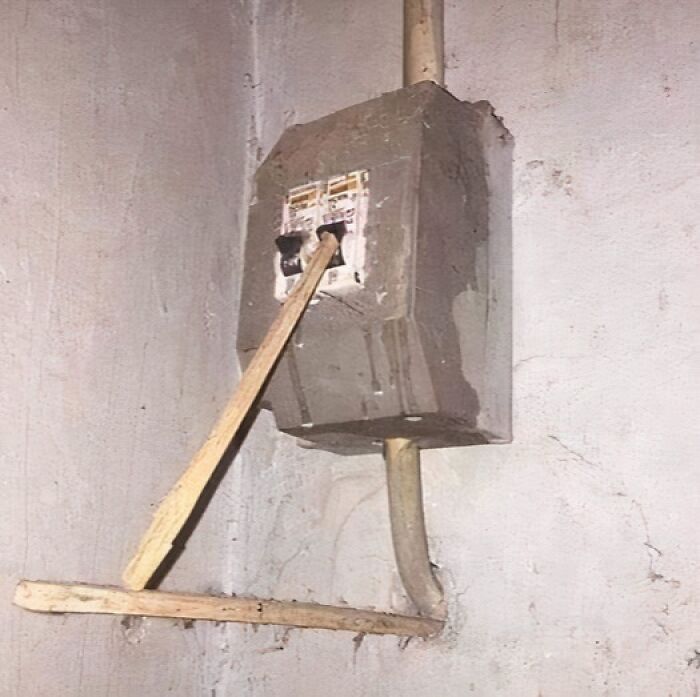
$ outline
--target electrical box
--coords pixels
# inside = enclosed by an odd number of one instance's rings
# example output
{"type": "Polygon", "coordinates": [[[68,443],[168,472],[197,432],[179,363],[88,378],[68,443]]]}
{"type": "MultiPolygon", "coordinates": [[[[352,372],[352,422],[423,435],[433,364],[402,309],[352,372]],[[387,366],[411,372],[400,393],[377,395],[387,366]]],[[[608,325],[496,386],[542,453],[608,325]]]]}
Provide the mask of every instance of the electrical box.
{"type": "Polygon", "coordinates": [[[250,209],[243,273],[238,351],[245,368],[318,243],[317,229],[324,224],[345,223],[343,240],[266,388],[262,403],[273,410],[278,427],[313,446],[340,452],[378,451],[385,437],[408,437],[424,448],[508,441],[511,436],[511,179],[512,139],[487,103],[463,103],[432,82],[423,82],[287,130],[257,173],[255,197],[250,209]]]}

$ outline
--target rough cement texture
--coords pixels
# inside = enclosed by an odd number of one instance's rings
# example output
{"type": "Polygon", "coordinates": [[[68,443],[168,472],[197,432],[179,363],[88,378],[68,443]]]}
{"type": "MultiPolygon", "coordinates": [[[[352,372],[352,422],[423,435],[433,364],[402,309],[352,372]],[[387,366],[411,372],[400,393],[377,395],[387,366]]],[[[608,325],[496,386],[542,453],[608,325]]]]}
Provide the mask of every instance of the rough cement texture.
{"type": "MultiPolygon", "coordinates": [[[[153,504],[201,439],[235,379],[235,308],[243,190],[243,138],[253,157],[266,155],[287,124],[306,121],[400,86],[400,3],[340,2],[334,12],[317,0],[257,3],[246,89],[240,77],[248,46],[238,3],[116,2],[3,5],[2,132],[2,267],[2,451],[0,695],[338,696],[692,697],[700,692],[700,557],[696,516],[700,506],[700,440],[695,416],[700,395],[697,201],[700,197],[699,7],[690,0],[670,4],[622,0],[447,3],[447,85],[460,99],[492,101],[515,136],[515,443],[424,453],[428,523],[432,553],[450,601],[451,624],[444,637],[426,643],[272,628],[180,626],[156,619],[124,626],[109,617],[36,617],[7,606],[17,575],[114,581],[153,504]]],[[[382,463],[376,455],[348,458],[300,450],[262,414],[231,473],[167,585],[171,587],[229,588],[269,595],[407,609],[391,560],[382,463]]]]}
{"type": "MultiPolygon", "coordinates": [[[[223,639],[221,629],[200,624],[188,629],[176,622],[100,617],[49,617],[23,612],[9,605],[17,577],[115,583],[149,520],[151,507],[166,491],[206,433],[229,394],[237,373],[233,342],[244,187],[250,96],[250,26],[246,7],[236,3],[110,0],[106,2],[69,1],[41,3],[15,1],[0,4],[0,153],[0,318],[0,479],[3,501],[0,507],[0,696],[29,697],[208,695],[218,673],[215,657],[223,639]]],[[[210,508],[166,587],[199,590],[229,588],[235,573],[228,567],[235,534],[234,508],[224,495],[210,508]]]]}
{"type": "Polygon", "coordinates": [[[256,173],[254,202],[249,213],[237,343],[243,364],[249,362],[281,307],[274,290],[273,256],[286,194],[293,187],[357,169],[368,170],[370,195],[366,227],[368,256],[363,285],[341,296],[325,292],[306,310],[264,393],[279,428],[321,448],[344,453],[381,452],[384,438],[412,438],[421,449],[510,440],[511,429],[511,180],[512,139],[485,101],[477,105],[460,101],[433,82],[426,81],[341,110],[313,122],[288,128],[256,173]]]}
{"type": "MultiPolygon", "coordinates": [[[[700,172],[700,79],[698,75],[700,11],[696,2],[546,1],[498,3],[474,0],[446,3],[447,86],[459,99],[489,99],[515,137],[514,242],[514,444],[424,453],[428,525],[434,558],[450,602],[451,626],[442,639],[400,647],[399,641],[273,630],[249,633],[241,691],[253,695],[355,696],[408,695],[543,697],[694,697],[700,690],[700,556],[696,526],[700,501],[700,442],[696,413],[700,398],[698,280],[700,172]]],[[[295,454],[287,438],[257,454],[256,479],[250,474],[251,504],[260,515],[250,533],[251,590],[290,596],[372,603],[404,609],[389,552],[382,467],[379,457],[339,459],[319,454],[295,454]]],[[[260,8],[258,133],[265,153],[275,143],[288,112],[300,123],[400,84],[400,3],[342,3],[332,21],[325,2],[302,0],[278,6],[268,1],[260,8]],[[382,41],[373,32],[391,20],[397,28],[382,41]],[[355,46],[359,58],[350,68],[346,57],[355,46]]]]}

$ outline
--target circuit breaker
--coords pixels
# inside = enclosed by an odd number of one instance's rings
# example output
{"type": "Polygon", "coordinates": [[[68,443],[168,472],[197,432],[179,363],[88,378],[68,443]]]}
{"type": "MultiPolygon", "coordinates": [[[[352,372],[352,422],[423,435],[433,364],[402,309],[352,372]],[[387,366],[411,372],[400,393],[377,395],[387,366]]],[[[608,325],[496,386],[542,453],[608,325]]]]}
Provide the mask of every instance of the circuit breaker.
{"type": "Polygon", "coordinates": [[[343,222],[343,245],[329,265],[329,272],[325,273],[319,285],[319,293],[343,294],[357,289],[363,286],[366,241],[365,237],[369,197],[368,172],[364,170],[333,177],[327,181],[319,181],[293,188],[285,198],[280,233],[276,240],[279,256],[274,265],[275,273],[275,296],[283,302],[299,278],[305,264],[314,252],[319,239],[317,231],[325,226],[343,222]]]}
{"type": "Polygon", "coordinates": [[[258,171],[254,201],[250,207],[243,273],[238,349],[244,368],[317,245],[323,225],[342,225],[342,243],[266,388],[262,405],[272,409],[279,429],[301,438],[305,444],[340,452],[367,452],[380,449],[384,437],[408,437],[424,448],[509,441],[511,417],[511,137],[487,103],[464,103],[433,83],[427,81],[288,129],[258,171]]]}

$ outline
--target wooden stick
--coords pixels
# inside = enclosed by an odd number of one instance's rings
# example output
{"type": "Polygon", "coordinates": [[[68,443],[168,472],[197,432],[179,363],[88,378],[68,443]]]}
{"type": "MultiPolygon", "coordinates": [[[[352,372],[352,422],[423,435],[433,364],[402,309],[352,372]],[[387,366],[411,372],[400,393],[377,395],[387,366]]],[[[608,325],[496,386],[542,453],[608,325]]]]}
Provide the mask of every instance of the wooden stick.
{"type": "Polygon", "coordinates": [[[439,633],[444,623],[437,619],[412,617],[357,609],[296,602],[151,591],[131,591],[113,587],[23,580],[18,583],[13,602],[20,607],[33,611],[59,613],[89,613],[161,617],[292,626],[297,627],[350,631],[363,633],[426,637],[439,633]]]}
{"type": "Polygon", "coordinates": [[[411,440],[403,438],[390,438],[385,440],[384,451],[386,466],[391,528],[394,551],[400,578],[407,593],[421,616],[443,617],[446,611],[442,589],[433,572],[430,561],[424,516],[419,448],[411,440]]]}
{"type": "Polygon", "coordinates": [[[195,455],[184,473],[157,508],[150,526],[141,540],[137,552],[126,567],[122,578],[128,589],[143,590],[171,548],[173,542],[185,523],[228,446],[254,402],[315,290],[338,245],[338,240],[332,234],[324,233],[317,250],[277,316],[242,377],[233,396],[205,442],[195,455]]]}

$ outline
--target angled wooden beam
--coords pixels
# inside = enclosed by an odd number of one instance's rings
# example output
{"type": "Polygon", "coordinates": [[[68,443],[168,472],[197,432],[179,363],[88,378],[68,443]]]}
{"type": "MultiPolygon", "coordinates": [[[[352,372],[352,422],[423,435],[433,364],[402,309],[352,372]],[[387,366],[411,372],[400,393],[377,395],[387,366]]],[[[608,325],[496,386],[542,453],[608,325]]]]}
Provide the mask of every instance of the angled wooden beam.
{"type": "Polygon", "coordinates": [[[53,613],[91,613],[176,618],[244,623],[282,625],[295,627],[350,631],[360,633],[427,637],[440,633],[444,623],[439,619],[405,616],[358,609],[299,602],[289,602],[249,598],[151,591],[133,591],[106,586],[22,580],[17,586],[14,598],[15,604],[28,610],[53,613]]]}
{"type": "Polygon", "coordinates": [[[299,319],[303,313],[339,243],[334,235],[327,232],[322,235],[319,246],[279,313],[243,375],[233,396],[205,442],[194,456],[183,474],[156,509],[151,524],[142,538],[135,554],[124,571],[122,578],[127,588],[141,591],[148,583],[172,547],[174,541],[191,514],[206,485],[212,476],[220,460],[252,406],[278,359],[299,319]]]}

